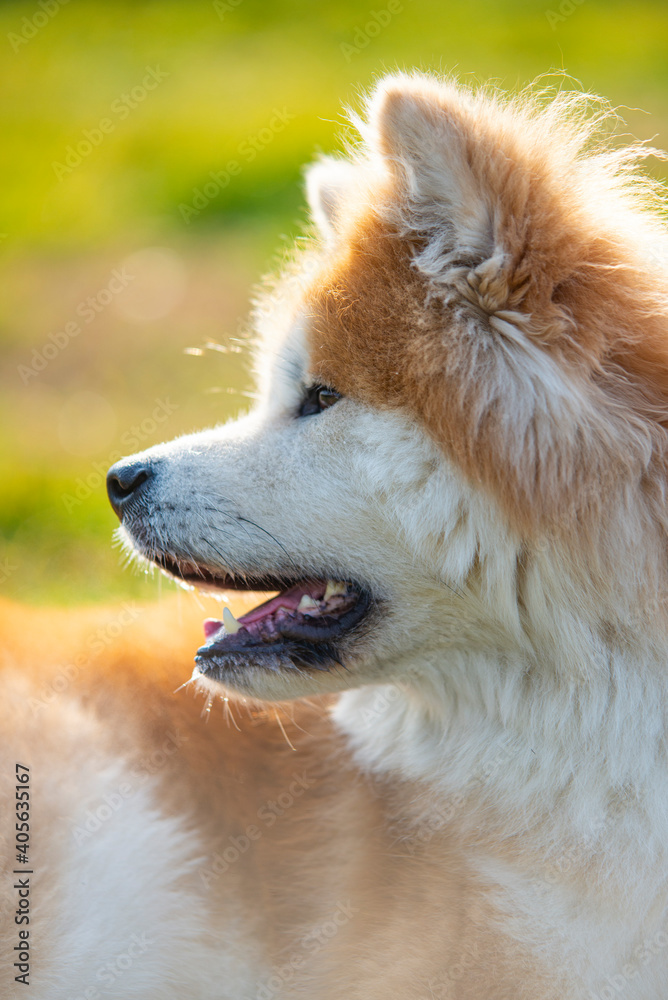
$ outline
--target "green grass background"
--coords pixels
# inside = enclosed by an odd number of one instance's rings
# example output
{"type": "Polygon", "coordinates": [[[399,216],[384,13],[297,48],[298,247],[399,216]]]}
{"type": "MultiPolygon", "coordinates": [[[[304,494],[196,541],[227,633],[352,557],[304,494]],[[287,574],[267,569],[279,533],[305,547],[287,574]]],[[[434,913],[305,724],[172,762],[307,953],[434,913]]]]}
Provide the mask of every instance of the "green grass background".
{"type": "Polygon", "coordinates": [[[251,383],[247,359],[240,353],[183,353],[211,341],[232,345],[243,330],[252,285],[299,233],[303,224],[302,166],[320,152],[335,149],[343,127],[342,104],[351,103],[383,70],[414,67],[457,72],[464,80],[494,80],[512,90],[549,71],[567,71],[580,87],[600,93],[621,109],[632,135],[668,146],[668,8],[664,2],[572,2],[405,0],[386,26],[355,52],[350,51],[374,11],[386,11],[386,3],[241,0],[237,3],[161,2],[106,3],[80,0],[40,7],[37,0],[0,5],[0,112],[4,153],[0,161],[1,340],[3,360],[0,376],[0,585],[4,594],[26,601],[77,603],[156,594],[158,582],[124,569],[110,539],[116,522],[106,500],[101,472],[138,430],[141,447],[227,418],[247,405],[251,383]],[[78,305],[98,293],[128,256],[152,247],[167,248],[167,272],[139,270],[133,287],[120,294],[26,385],[18,370],[77,314],[78,305]],[[240,143],[268,126],[275,109],[286,109],[292,119],[188,225],[178,208],[239,153],[240,143]],[[68,176],[58,179],[53,164],[106,116],[115,127],[68,176]],[[169,75],[122,120],[109,109],[140,83],[149,66],[169,75]],[[162,423],[150,425],[156,399],[169,399],[172,412],[162,423]],[[80,480],[89,480],[88,494],[75,497],[80,480]],[[25,44],[15,41],[35,26],[39,27],[25,44]]]}

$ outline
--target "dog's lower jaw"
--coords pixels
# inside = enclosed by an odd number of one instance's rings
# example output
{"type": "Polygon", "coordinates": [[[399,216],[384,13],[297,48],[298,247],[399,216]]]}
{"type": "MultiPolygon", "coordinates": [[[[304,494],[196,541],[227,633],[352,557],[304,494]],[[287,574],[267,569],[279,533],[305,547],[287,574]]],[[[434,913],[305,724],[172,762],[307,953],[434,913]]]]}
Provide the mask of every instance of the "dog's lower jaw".
{"type": "Polygon", "coordinates": [[[277,655],[272,668],[266,664],[259,665],[242,658],[238,663],[228,662],[224,669],[204,672],[196,665],[190,682],[213,698],[225,697],[247,699],[254,702],[268,703],[288,701],[296,697],[317,697],[341,692],[351,684],[344,668],[335,665],[325,670],[316,670],[311,667],[305,668],[296,667],[292,662],[282,662],[277,655]]]}

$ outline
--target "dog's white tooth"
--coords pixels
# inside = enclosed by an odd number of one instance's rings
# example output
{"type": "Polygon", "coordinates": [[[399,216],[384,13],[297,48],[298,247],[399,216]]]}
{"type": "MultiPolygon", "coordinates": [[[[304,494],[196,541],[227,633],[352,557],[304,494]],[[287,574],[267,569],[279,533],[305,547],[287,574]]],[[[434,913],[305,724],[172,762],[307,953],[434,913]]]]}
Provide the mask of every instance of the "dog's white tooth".
{"type": "Polygon", "coordinates": [[[236,620],[229,607],[223,607],[223,623],[228,634],[236,634],[242,627],[240,623],[236,620]]]}
{"type": "Polygon", "coordinates": [[[318,602],[309,596],[311,595],[304,594],[301,599],[298,606],[297,610],[301,611],[318,608],[319,606],[318,602]]]}
{"type": "Polygon", "coordinates": [[[347,590],[347,586],[344,582],[328,580],[323,600],[327,601],[331,597],[345,594],[347,590]]]}

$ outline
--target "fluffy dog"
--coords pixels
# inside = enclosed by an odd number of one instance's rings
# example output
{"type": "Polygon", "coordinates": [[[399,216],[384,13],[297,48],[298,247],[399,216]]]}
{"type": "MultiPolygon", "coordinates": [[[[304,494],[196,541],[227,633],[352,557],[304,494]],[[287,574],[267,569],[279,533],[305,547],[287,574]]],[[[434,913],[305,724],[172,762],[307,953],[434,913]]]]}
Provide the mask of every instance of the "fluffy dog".
{"type": "MultiPolygon", "coordinates": [[[[613,149],[580,95],[504,97],[424,76],[396,75],[381,81],[357,123],[364,141],[347,159],[323,159],[308,174],[308,194],[318,233],[258,305],[260,403],[251,414],[223,427],[178,439],[120,462],[109,472],[109,495],[131,549],[182,582],[209,590],[278,593],[206,622],[192,685],[173,693],[185,681],[180,624],[163,612],[146,611],[142,635],[80,667],[43,714],[30,714],[27,675],[10,669],[3,704],[21,761],[35,777],[32,997],[268,1000],[281,997],[438,1000],[658,1000],[668,994],[668,692],[666,456],[668,409],[668,308],[665,237],[653,187],[635,168],[642,149],[613,149]],[[195,688],[229,711],[203,723],[195,688]]],[[[42,618],[50,650],[57,650],[59,624],[42,618]]],[[[58,653],[51,653],[36,673],[43,687],[58,653]]]]}

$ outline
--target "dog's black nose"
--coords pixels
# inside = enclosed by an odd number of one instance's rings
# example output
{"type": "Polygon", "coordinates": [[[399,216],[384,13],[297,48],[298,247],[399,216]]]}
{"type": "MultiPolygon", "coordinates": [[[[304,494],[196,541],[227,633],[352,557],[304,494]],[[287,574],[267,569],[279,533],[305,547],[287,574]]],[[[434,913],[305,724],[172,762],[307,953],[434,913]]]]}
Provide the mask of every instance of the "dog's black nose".
{"type": "Polygon", "coordinates": [[[107,490],[110,502],[118,517],[122,518],[123,512],[130,500],[134,499],[144,489],[146,484],[154,474],[153,468],[146,462],[119,462],[111,467],[107,475],[107,490]]]}

